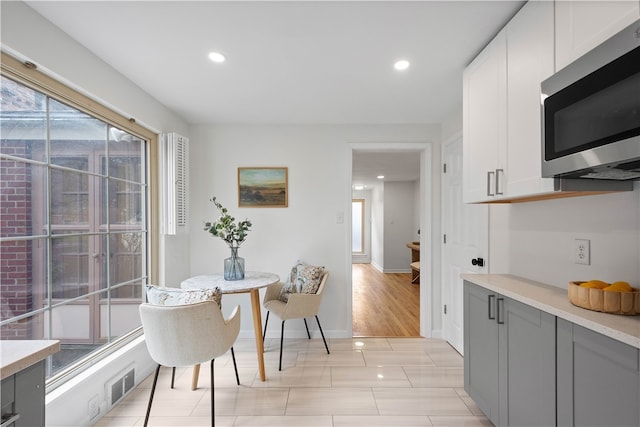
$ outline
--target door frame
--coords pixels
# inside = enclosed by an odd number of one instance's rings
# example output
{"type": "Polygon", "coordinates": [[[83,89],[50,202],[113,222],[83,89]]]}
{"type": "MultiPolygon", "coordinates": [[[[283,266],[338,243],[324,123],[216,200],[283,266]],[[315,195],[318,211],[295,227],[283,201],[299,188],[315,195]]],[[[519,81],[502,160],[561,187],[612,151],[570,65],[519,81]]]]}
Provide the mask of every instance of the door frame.
{"type": "MultiPolygon", "coordinates": [[[[441,302],[441,288],[433,285],[439,283],[440,265],[440,240],[433,237],[438,235],[440,227],[440,205],[439,192],[434,200],[434,188],[440,188],[439,179],[433,175],[433,144],[429,142],[363,142],[347,144],[347,193],[345,199],[346,245],[346,272],[348,295],[352,295],[353,290],[352,275],[352,254],[351,250],[352,220],[351,206],[352,200],[352,164],[354,151],[374,151],[379,152],[418,151],[420,155],[420,191],[422,195],[420,209],[420,235],[421,247],[429,249],[421,252],[420,309],[420,335],[427,338],[440,338],[441,330],[433,331],[435,314],[439,317],[441,302]],[[430,256],[422,257],[427,252],[430,256]]],[[[348,331],[349,335],[353,335],[352,325],[353,321],[352,316],[353,302],[351,296],[348,300],[348,308],[349,318],[348,331]]],[[[407,258],[409,264],[410,254],[407,248],[407,258]]]]}

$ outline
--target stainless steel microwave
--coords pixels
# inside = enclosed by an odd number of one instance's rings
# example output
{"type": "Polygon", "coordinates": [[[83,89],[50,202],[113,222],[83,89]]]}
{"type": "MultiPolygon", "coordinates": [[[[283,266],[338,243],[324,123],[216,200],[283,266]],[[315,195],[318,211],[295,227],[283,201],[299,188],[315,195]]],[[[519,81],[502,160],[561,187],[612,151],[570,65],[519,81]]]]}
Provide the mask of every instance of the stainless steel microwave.
{"type": "Polygon", "coordinates": [[[542,128],[542,177],[607,179],[612,180],[640,180],[640,19],[633,24],[542,82],[541,88],[542,128]]]}

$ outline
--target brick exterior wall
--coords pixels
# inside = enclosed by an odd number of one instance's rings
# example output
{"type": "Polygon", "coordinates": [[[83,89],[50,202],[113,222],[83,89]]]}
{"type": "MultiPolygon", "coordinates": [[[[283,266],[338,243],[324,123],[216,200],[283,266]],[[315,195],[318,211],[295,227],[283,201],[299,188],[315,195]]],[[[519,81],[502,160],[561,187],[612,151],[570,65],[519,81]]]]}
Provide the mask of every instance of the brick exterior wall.
{"type": "MultiPolygon", "coordinates": [[[[4,320],[33,310],[33,302],[32,241],[15,240],[0,242],[0,318],[4,320]]],[[[5,159],[1,159],[0,164],[0,236],[5,237],[13,237],[30,236],[32,232],[31,170],[29,164],[5,159]]],[[[24,320],[5,325],[0,330],[1,339],[33,339],[30,320],[24,320]]],[[[9,141],[2,141],[2,152],[28,158],[24,141],[13,143],[9,141]]]]}
{"type": "MultiPolygon", "coordinates": [[[[13,240],[0,243],[0,319],[5,320],[32,310],[34,303],[33,298],[32,241],[13,240]]],[[[19,237],[32,235],[32,215],[32,183],[30,166],[25,163],[0,158],[0,237],[19,237]]],[[[46,96],[3,76],[1,88],[2,113],[45,111],[46,96]]],[[[0,338],[5,339],[32,339],[31,321],[27,319],[3,326],[0,330],[0,338]]],[[[28,141],[0,140],[2,153],[24,158],[31,158],[28,141]]],[[[5,122],[8,126],[12,118],[7,118],[5,122]]]]}

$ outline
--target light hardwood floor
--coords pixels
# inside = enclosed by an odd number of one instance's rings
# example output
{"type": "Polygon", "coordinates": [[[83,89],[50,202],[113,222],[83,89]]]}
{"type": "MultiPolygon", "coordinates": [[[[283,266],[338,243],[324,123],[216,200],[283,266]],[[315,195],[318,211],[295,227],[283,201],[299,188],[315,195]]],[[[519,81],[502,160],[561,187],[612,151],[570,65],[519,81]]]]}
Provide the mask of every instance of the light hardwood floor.
{"type": "Polygon", "coordinates": [[[420,295],[419,285],[411,283],[411,273],[382,273],[370,264],[352,264],[353,305],[352,309],[353,323],[353,337],[419,337],[420,295]]]}

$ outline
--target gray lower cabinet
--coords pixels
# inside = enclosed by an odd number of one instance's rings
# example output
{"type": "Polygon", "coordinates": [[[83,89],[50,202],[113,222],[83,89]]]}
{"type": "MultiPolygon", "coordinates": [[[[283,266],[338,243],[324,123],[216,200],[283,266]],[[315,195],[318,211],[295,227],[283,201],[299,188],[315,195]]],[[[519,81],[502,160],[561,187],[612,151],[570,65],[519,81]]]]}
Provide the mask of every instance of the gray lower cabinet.
{"type": "Polygon", "coordinates": [[[556,422],[555,368],[556,318],[552,315],[465,281],[464,286],[464,309],[465,389],[484,413],[496,426],[553,426],[556,422]]]}
{"type": "Polygon", "coordinates": [[[44,386],[45,370],[44,361],[40,361],[2,380],[1,386],[2,424],[3,427],[23,427],[45,426],[45,390],[44,386]]]}
{"type": "Polygon", "coordinates": [[[464,389],[483,412],[494,424],[498,424],[499,418],[498,341],[498,328],[495,315],[495,294],[483,288],[465,281],[464,286],[464,389]]]}
{"type": "Polygon", "coordinates": [[[640,350],[562,319],[557,320],[557,426],[615,426],[636,427],[640,426],[640,350]]]}

